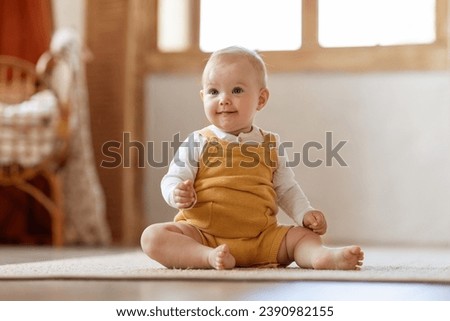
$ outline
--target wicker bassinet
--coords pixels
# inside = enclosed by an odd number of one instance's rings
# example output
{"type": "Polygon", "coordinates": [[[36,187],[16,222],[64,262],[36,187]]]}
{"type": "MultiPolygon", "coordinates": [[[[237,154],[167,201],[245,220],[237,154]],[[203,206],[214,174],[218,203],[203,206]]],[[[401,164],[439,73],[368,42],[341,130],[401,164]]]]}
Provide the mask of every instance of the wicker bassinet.
{"type": "Polygon", "coordinates": [[[16,57],[0,56],[0,185],[7,186],[13,186],[31,195],[47,209],[51,216],[52,222],[52,241],[54,245],[63,245],[63,227],[64,215],[62,203],[62,192],[58,172],[67,156],[69,137],[69,118],[70,110],[69,102],[57,96],[51,85],[56,58],[48,52],[41,56],[37,66],[16,57]],[[41,175],[47,179],[50,187],[50,195],[47,195],[33,185],[28,182],[37,175],[41,175]]]}

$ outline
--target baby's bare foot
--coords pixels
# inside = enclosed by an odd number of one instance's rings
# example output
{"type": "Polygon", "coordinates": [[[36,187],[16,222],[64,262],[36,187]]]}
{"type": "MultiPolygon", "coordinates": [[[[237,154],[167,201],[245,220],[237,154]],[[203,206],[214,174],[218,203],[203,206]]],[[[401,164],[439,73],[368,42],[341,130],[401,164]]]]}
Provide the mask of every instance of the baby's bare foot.
{"type": "Polygon", "coordinates": [[[214,268],[218,270],[226,269],[230,269],[234,267],[236,263],[234,258],[230,252],[228,246],[224,244],[217,247],[211,251],[208,258],[209,260],[209,264],[214,268]]]}
{"type": "Polygon", "coordinates": [[[360,270],[363,263],[364,258],[364,254],[359,246],[347,246],[349,247],[337,248],[323,248],[323,251],[316,258],[313,262],[313,269],[332,270],[360,270]]]}

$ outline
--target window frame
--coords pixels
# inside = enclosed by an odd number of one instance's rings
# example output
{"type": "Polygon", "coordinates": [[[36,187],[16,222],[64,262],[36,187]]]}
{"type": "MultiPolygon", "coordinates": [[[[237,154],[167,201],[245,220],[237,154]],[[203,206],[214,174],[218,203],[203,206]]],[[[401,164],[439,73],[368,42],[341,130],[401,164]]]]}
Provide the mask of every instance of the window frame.
{"type": "MultiPolygon", "coordinates": [[[[448,0],[436,0],[436,41],[430,44],[414,45],[327,48],[319,46],[318,37],[318,0],[302,0],[302,45],[300,49],[292,51],[261,51],[262,55],[267,64],[269,72],[298,72],[302,71],[359,72],[401,71],[414,71],[449,70],[450,62],[449,37],[450,39],[449,24],[450,14],[448,0]]],[[[210,54],[201,51],[199,46],[200,22],[200,0],[186,0],[191,2],[190,47],[181,52],[162,52],[157,49],[157,24],[158,0],[151,0],[153,9],[150,13],[151,28],[150,35],[151,42],[149,51],[145,53],[144,59],[147,70],[153,72],[183,73],[200,72],[210,54]]]]}

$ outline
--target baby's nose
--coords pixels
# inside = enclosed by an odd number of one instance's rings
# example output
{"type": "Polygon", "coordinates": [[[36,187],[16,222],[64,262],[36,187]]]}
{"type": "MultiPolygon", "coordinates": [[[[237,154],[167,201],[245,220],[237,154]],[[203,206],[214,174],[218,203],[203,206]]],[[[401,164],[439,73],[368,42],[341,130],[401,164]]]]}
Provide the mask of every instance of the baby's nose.
{"type": "Polygon", "coordinates": [[[220,105],[226,105],[230,104],[230,100],[228,95],[227,94],[223,94],[220,98],[220,105]]]}

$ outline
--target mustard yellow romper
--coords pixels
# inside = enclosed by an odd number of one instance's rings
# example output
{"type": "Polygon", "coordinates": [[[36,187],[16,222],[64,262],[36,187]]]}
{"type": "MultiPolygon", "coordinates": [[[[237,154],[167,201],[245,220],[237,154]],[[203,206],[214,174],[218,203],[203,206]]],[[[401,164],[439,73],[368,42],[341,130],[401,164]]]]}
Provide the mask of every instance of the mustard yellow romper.
{"type": "Polygon", "coordinates": [[[243,143],[229,142],[219,139],[211,130],[204,128],[199,132],[207,141],[200,158],[198,170],[194,185],[197,196],[197,202],[193,208],[182,210],[175,216],[175,221],[188,223],[196,227],[200,233],[204,245],[214,248],[222,244],[227,244],[236,260],[236,266],[242,267],[273,264],[277,264],[277,256],[282,241],[291,226],[278,225],[276,217],[278,209],[276,201],[276,194],[273,187],[273,174],[277,167],[277,150],[274,134],[264,133],[264,143],[243,143]]]}

